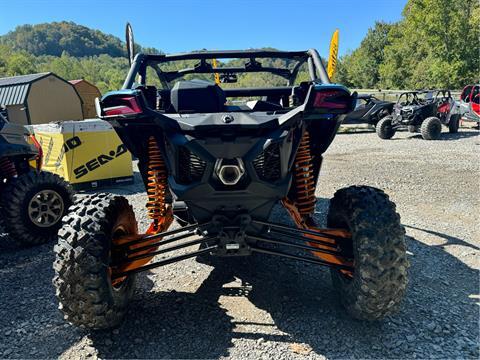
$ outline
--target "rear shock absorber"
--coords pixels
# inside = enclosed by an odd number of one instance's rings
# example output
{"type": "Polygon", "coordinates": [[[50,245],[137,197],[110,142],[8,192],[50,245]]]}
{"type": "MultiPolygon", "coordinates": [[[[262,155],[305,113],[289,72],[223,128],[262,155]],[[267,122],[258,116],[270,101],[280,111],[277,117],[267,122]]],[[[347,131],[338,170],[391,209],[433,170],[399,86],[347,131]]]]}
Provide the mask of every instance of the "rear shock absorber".
{"type": "Polygon", "coordinates": [[[5,179],[9,179],[17,175],[17,172],[14,163],[7,158],[8,157],[2,157],[4,158],[0,158],[0,180],[5,179]]]}
{"type": "MultiPolygon", "coordinates": [[[[315,223],[313,216],[316,202],[315,191],[316,184],[314,174],[309,133],[306,130],[303,135],[295,158],[294,179],[296,190],[296,198],[291,200],[286,198],[281,201],[296,224],[298,228],[316,231],[324,231],[336,236],[347,238],[352,235],[343,229],[318,229],[315,223]]],[[[315,256],[332,264],[339,264],[351,266],[351,261],[335,254],[329,254],[324,252],[330,247],[313,242],[307,242],[308,246],[317,247],[320,251],[311,251],[315,256]]],[[[336,244],[336,240],[326,237],[319,236],[314,234],[305,233],[303,237],[315,240],[321,240],[332,244],[336,244]]],[[[351,277],[351,272],[349,271],[344,273],[351,277]]]]}
{"type": "Polygon", "coordinates": [[[166,197],[168,189],[167,176],[167,172],[164,160],[155,138],[151,136],[148,141],[148,161],[147,194],[148,198],[147,205],[148,215],[153,221],[147,233],[156,233],[164,231],[171,223],[173,219],[171,211],[166,202],[166,197]]]}
{"type": "MultiPolygon", "coordinates": [[[[167,171],[164,160],[157,142],[153,136],[148,138],[147,185],[147,195],[148,199],[146,204],[148,215],[152,222],[146,232],[146,235],[151,235],[166,231],[173,221],[173,216],[171,207],[167,205],[166,198],[168,188],[167,175],[167,171]]],[[[136,269],[150,262],[153,257],[147,256],[150,252],[154,252],[158,247],[150,246],[159,240],[158,238],[148,239],[139,242],[144,235],[134,235],[132,236],[125,236],[115,241],[114,245],[119,246],[123,246],[128,245],[131,241],[130,250],[146,247],[146,250],[136,250],[135,255],[145,255],[141,258],[110,269],[110,275],[117,273],[136,269]]],[[[121,277],[111,281],[115,284],[119,284],[127,278],[121,277]]],[[[123,259],[128,261],[128,255],[123,259]]]]}
{"type": "Polygon", "coordinates": [[[306,130],[302,137],[295,159],[295,180],[297,196],[296,203],[299,214],[303,217],[307,217],[312,215],[315,209],[316,198],[315,195],[315,181],[313,173],[313,166],[311,153],[309,132],[306,130]]]}

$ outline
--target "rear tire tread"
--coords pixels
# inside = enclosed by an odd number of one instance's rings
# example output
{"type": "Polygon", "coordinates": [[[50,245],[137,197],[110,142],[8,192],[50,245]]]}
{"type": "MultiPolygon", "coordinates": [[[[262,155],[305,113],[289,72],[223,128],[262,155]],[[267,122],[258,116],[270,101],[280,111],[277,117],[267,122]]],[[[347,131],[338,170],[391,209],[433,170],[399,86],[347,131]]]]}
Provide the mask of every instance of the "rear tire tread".
{"type": "Polygon", "coordinates": [[[458,133],[459,128],[460,124],[460,115],[452,115],[448,124],[449,132],[452,133],[458,133]]]}
{"type": "Polygon", "coordinates": [[[112,328],[120,325],[127,310],[127,306],[134,289],[134,276],[129,276],[120,290],[114,290],[108,275],[108,267],[110,256],[110,232],[118,214],[126,210],[135,222],[133,210],[124,197],[107,194],[95,194],[81,199],[70,208],[70,214],[63,220],[63,226],[59,232],[58,244],[54,248],[56,259],[53,266],[55,273],[53,281],[59,303],[59,309],[63,312],[65,320],[77,326],[95,330],[112,328]]]}
{"type": "Polygon", "coordinates": [[[376,132],[378,136],[382,139],[390,139],[395,135],[395,131],[392,127],[392,117],[393,116],[389,115],[380,120],[377,124],[376,127],[376,132]]]}
{"type": "Polygon", "coordinates": [[[341,302],[350,314],[355,318],[363,320],[378,320],[398,311],[406,291],[408,262],[406,256],[405,231],[400,222],[400,216],[396,213],[395,206],[384,192],[378,189],[366,186],[352,186],[337,191],[331,201],[328,216],[328,227],[347,227],[352,233],[355,268],[353,279],[348,279],[336,269],[331,270],[333,285],[339,293],[341,302]]]}
{"type": "Polygon", "coordinates": [[[437,140],[440,136],[442,128],[442,124],[440,120],[436,117],[428,117],[422,122],[420,130],[421,132],[422,138],[426,140],[437,140]]]}

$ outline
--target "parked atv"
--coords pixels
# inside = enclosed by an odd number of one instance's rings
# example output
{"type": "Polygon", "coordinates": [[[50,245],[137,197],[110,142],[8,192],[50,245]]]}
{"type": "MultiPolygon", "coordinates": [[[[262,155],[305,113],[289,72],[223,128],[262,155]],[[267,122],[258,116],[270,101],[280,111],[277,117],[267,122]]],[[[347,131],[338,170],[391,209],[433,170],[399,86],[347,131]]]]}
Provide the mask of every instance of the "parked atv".
{"type": "Polygon", "coordinates": [[[453,99],[449,90],[439,90],[434,93],[427,91],[417,91],[405,92],[400,95],[394,109],[393,114],[385,117],[377,124],[376,131],[378,136],[383,139],[391,139],[397,130],[407,130],[414,133],[421,133],[424,140],[435,140],[439,138],[442,130],[442,125],[448,127],[450,133],[457,133],[461,116],[458,110],[458,107],[453,99]]]}
{"type": "Polygon", "coordinates": [[[392,113],[394,104],[393,102],[379,100],[375,96],[371,95],[364,94],[360,94],[357,98],[357,104],[354,110],[347,115],[343,121],[343,124],[368,124],[376,126],[379,121],[386,116],[390,115],[392,113]]]}
{"type": "Polygon", "coordinates": [[[330,267],[334,285],[344,306],[353,317],[369,320],[380,319],[397,311],[405,292],[407,281],[407,264],[404,231],[394,205],[383,191],[367,186],[352,186],[337,191],[330,204],[327,228],[318,228],[315,217],[315,191],[324,152],[331,143],[341,123],[342,117],[353,109],[357,97],[341,85],[331,84],[317,50],[295,52],[262,50],[232,51],[205,51],[171,55],[153,55],[137,54],[121,91],[108,92],[97,104],[99,115],[111,123],[126,146],[139,160],[139,168],[147,189],[147,212],[152,221],[145,233],[139,233],[133,210],[124,197],[108,194],[91,195],[76,203],[64,220],[56,249],[54,286],[65,319],[75,325],[92,329],[111,328],[121,323],[134,290],[136,273],[201,255],[222,257],[245,256],[260,253],[330,267]],[[264,72],[285,78],[290,85],[282,87],[222,88],[219,83],[196,80],[178,81],[187,74],[218,74],[231,85],[237,74],[264,72]],[[269,221],[272,208],[279,203],[283,205],[295,223],[294,227],[269,221]],[[295,86],[296,69],[308,62],[311,80],[295,86]],[[262,59],[288,59],[292,67],[263,67],[262,59]],[[212,67],[212,59],[241,59],[240,66],[212,67]],[[228,106],[227,98],[264,98],[228,106]],[[175,217],[183,226],[174,230],[167,230],[175,217]],[[173,251],[189,247],[190,251],[172,255],[173,251]],[[195,65],[183,69],[186,59],[195,65]],[[151,262],[155,255],[167,256],[151,262]]]}
{"type": "Polygon", "coordinates": [[[57,175],[40,171],[42,159],[41,147],[35,139],[23,126],[9,123],[4,116],[0,115],[0,221],[4,231],[8,233],[13,239],[24,245],[33,245],[43,243],[55,239],[61,224],[61,219],[66,213],[68,208],[73,202],[73,195],[70,185],[57,175]],[[32,161],[36,167],[30,166],[32,161]]]}

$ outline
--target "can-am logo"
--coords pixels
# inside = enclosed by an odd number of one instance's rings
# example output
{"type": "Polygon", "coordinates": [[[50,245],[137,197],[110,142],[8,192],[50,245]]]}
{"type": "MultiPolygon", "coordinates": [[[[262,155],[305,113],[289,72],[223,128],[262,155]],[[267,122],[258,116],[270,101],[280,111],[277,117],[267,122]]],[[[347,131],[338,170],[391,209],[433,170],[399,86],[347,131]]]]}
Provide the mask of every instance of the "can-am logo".
{"type": "Polygon", "coordinates": [[[98,168],[105,165],[116,158],[126,153],[127,149],[124,144],[120,144],[116,150],[112,150],[107,154],[102,154],[88,161],[84,164],[74,169],[75,178],[78,179],[84,176],[98,168]]]}

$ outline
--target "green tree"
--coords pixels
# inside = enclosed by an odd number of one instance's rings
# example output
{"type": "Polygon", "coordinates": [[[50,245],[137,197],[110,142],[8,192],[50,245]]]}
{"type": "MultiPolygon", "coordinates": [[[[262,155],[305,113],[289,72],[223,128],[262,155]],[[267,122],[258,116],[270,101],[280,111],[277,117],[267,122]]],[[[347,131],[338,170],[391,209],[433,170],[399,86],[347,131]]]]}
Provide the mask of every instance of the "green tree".
{"type": "Polygon", "coordinates": [[[6,69],[5,74],[9,76],[23,75],[32,73],[36,72],[35,61],[33,56],[25,52],[17,52],[11,54],[6,60],[5,67],[6,69]]]}
{"type": "Polygon", "coordinates": [[[426,88],[433,87],[461,88],[466,83],[478,81],[479,71],[480,46],[479,42],[480,32],[480,5],[478,1],[474,0],[453,1],[447,0],[409,0],[403,12],[403,18],[389,34],[389,43],[385,48],[385,58],[379,69],[382,86],[389,87],[426,88]]]}
{"type": "Polygon", "coordinates": [[[373,28],[369,29],[365,37],[362,41],[359,48],[355,50],[343,60],[345,66],[343,71],[346,72],[349,83],[356,87],[367,88],[373,88],[377,86],[380,80],[379,67],[384,58],[384,49],[389,43],[389,39],[388,35],[393,25],[383,22],[376,22],[373,28]]]}

